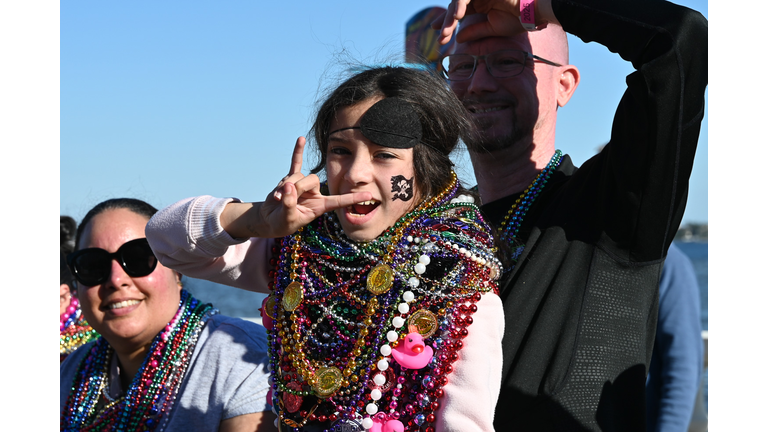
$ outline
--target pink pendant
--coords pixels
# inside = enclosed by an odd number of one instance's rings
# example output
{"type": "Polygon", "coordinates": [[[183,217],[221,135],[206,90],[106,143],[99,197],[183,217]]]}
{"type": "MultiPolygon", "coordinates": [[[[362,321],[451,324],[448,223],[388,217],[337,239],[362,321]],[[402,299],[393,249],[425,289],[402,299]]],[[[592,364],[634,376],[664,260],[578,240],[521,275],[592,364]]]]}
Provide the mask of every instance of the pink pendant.
{"type": "Polygon", "coordinates": [[[369,432],[404,432],[404,427],[403,423],[398,420],[391,420],[385,421],[378,418],[373,418],[373,426],[369,430],[369,432]]]}
{"type": "Polygon", "coordinates": [[[392,349],[392,357],[403,367],[409,369],[420,369],[426,366],[431,360],[433,356],[433,349],[429,346],[425,345],[422,336],[413,326],[409,326],[409,332],[397,347],[392,349]]]}

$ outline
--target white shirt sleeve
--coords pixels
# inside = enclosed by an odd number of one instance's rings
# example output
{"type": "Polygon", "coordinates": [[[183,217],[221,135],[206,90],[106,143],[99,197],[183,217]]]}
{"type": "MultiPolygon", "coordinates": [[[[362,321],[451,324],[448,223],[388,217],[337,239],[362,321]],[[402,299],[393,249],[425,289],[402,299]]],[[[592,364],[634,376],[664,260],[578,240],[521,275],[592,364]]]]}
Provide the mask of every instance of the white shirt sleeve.
{"type": "Polygon", "coordinates": [[[267,293],[269,262],[274,239],[254,238],[232,238],[221,226],[219,218],[225,206],[230,202],[241,202],[233,198],[216,198],[209,196],[200,196],[179,201],[161,210],[150,219],[145,231],[148,241],[160,263],[185,275],[248,290],[267,293]]]}
{"type": "Polygon", "coordinates": [[[502,338],[504,331],[504,314],[501,300],[495,293],[485,293],[477,304],[478,310],[473,316],[473,322],[468,328],[468,336],[463,339],[464,346],[459,352],[459,357],[453,365],[454,371],[448,377],[448,383],[443,387],[444,395],[440,401],[440,407],[437,412],[435,426],[436,432],[459,432],[476,431],[485,432],[494,431],[493,422],[495,409],[501,386],[502,360],[502,338]]]}

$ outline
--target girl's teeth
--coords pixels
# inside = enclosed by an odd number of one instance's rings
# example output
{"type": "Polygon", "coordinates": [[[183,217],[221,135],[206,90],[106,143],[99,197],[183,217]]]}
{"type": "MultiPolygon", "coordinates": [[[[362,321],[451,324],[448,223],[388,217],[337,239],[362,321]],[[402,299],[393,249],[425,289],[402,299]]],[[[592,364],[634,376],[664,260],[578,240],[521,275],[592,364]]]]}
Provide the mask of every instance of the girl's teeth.
{"type": "Polygon", "coordinates": [[[112,310],[125,307],[137,304],[141,301],[138,300],[126,300],[128,301],[124,301],[108,305],[108,309],[112,310]]]}

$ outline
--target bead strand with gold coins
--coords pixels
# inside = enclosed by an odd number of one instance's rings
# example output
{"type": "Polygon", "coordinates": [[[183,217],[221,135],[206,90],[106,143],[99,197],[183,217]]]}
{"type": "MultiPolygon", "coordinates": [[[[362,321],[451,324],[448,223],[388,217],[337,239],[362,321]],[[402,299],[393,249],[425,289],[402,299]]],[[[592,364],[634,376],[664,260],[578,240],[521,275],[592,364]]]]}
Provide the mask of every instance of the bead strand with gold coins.
{"type": "Polygon", "coordinates": [[[433,431],[444,388],[462,348],[483,293],[499,291],[496,282],[503,268],[495,257],[491,231],[476,206],[465,197],[457,197],[458,181],[454,175],[450,185],[438,196],[428,199],[371,242],[354,242],[345,236],[333,213],[324,215],[280,242],[274,249],[270,287],[273,291],[265,303],[265,326],[269,331],[271,386],[269,401],[276,409],[280,430],[301,430],[311,424],[312,430],[335,431],[381,430],[386,425],[408,431],[433,431]]]}

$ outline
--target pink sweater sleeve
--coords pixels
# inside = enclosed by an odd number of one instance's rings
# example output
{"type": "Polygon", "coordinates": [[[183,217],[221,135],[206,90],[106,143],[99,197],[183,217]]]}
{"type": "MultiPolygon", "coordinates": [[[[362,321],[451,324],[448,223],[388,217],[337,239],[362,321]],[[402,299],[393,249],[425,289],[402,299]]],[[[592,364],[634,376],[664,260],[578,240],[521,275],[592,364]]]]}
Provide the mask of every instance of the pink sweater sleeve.
{"type": "Polygon", "coordinates": [[[247,290],[268,293],[269,258],[274,240],[261,238],[239,239],[232,238],[220,225],[219,216],[228,202],[241,202],[233,198],[216,198],[209,196],[200,196],[179,201],[161,210],[150,219],[145,231],[146,236],[157,258],[163,265],[190,277],[203,279],[247,290]]]}
{"type": "Polygon", "coordinates": [[[444,396],[440,402],[435,425],[436,432],[466,432],[470,431],[485,432],[493,431],[493,419],[501,383],[502,357],[502,338],[504,331],[504,322],[503,307],[500,299],[496,294],[486,293],[477,304],[478,312],[473,315],[474,322],[468,329],[470,334],[463,340],[464,346],[459,353],[459,359],[453,364],[454,370],[448,377],[448,382],[444,388],[444,396]]]}

